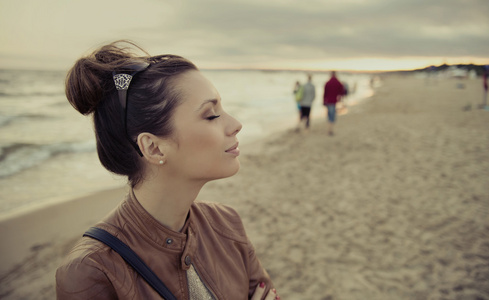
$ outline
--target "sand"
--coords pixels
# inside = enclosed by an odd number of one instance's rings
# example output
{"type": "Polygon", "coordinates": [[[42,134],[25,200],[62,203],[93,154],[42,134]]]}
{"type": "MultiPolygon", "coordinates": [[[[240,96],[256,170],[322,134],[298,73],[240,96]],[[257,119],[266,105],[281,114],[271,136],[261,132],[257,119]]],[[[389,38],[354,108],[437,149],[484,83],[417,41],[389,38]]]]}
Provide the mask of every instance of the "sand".
{"type": "MultiPolygon", "coordinates": [[[[483,96],[480,80],[441,79],[428,81],[410,76],[396,76],[384,77],[375,95],[363,104],[349,108],[349,112],[339,118],[334,137],[327,136],[325,120],[313,120],[310,132],[296,132],[292,130],[274,134],[264,141],[242,146],[241,170],[235,177],[207,184],[199,196],[201,200],[218,201],[235,207],[241,215],[262,263],[266,267],[283,299],[489,299],[489,111],[475,108],[483,96]]],[[[54,270],[81,232],[118,202],[125,189],[117,189],[0,221],[1,252],[0,299],[54,299],[54,270]]]]}

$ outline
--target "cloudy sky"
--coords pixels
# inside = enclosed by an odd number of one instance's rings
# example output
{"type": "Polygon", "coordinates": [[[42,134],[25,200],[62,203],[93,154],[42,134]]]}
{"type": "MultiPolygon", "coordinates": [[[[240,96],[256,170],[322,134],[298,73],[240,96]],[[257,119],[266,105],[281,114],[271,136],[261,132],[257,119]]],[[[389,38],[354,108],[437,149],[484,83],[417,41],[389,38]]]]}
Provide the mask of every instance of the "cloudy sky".
{"type": "Polygon", "coordinates": [[[346,69],[372,70],[408,69],[448,63],[466,63],[489,64],[489,0],[233,0],[33,0],[0,0],[0,68],[43,68],[64,69],[69,67],[76,59],[103,44],[118,39],[131,39],[153,54],[173,53],[188,57],[201,68],[346,69]]]}

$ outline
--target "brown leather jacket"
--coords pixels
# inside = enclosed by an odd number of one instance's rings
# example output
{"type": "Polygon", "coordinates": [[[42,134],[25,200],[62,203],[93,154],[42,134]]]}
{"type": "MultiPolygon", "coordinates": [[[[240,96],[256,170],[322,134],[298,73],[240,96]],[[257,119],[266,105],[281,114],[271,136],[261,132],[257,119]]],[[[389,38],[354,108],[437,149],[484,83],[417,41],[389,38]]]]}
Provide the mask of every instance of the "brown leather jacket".
{"type": "MultiPolygon", "coordinates": [[[[249,299],[259,283],[264,282],[271,288],[270,277],[260,264],[253,247],[246,235],[243,225],[236,211],[223,205],[207,203],[194,203],[191,207],[183,232],[175,232],[165,227],[149,214],[131,194],[111,213],[101,222],[96,225],[116,236],[134,250],[140,257],[166,285],[177,299],[189,299],[189,293],[186,272],[192,264],[204,284],[216,299],[249,299]]],[[[159,295],[115,252],[102,243],[84,236],[74,247],[56,273],[56,285],[57,299],[161,299],[159,295]]]]}

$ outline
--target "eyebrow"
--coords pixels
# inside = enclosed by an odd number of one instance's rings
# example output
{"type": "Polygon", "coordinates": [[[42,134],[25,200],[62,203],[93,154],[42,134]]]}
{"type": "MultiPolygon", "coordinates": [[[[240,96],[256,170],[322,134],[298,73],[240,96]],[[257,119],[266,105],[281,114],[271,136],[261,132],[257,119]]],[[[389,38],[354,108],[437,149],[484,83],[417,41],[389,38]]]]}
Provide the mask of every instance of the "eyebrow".
{"type": "Polygon", "coordinates": [[[214,103],[212,104],[217,105],[218,101],[217,99],[208,99],[210,100],[205,100],[198,108],[196,111],[200,111],[205,105],[209,103],[214,103]]]}

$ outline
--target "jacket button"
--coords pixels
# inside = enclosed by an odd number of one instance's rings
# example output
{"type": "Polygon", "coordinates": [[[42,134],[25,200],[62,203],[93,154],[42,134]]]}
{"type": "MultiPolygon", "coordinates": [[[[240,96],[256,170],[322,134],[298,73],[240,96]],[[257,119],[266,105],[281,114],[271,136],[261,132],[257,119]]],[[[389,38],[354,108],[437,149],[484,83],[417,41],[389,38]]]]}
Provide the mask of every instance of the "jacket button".
{"type": "Polygon", "coordinates": [[[167,238],[166,240],[166,244],[170,245],[171,243],[172,245],[173,240],[171,238],[167,238]]]}
{"type": "Polygon", "coordinates": [[[191,259],[190,256],[187,255],[185,258],[185,263],[188,267],[191,263],[191,259]]]}

